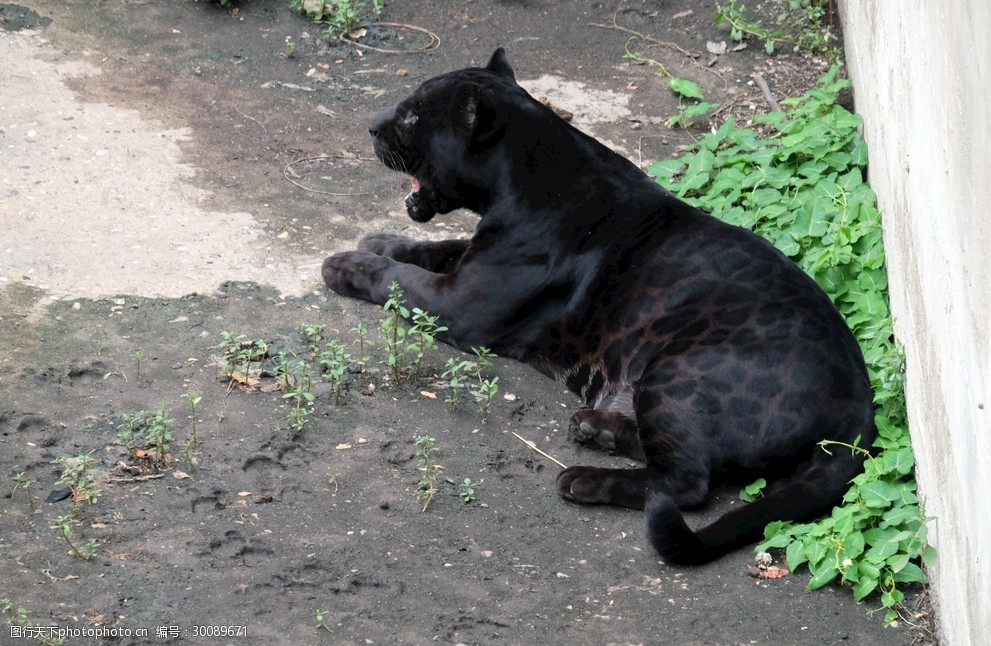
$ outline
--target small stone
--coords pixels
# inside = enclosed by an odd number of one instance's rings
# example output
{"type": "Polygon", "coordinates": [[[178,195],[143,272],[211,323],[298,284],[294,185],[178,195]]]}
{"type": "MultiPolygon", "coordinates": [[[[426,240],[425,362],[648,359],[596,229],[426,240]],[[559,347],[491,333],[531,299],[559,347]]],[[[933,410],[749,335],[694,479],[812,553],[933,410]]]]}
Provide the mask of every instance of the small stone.
{"type": "Polygon", "coordinates": [[[380,509],[386,510],[390,508],[390,504],[388,500],[381,500],[379,504],[380,509]]]}

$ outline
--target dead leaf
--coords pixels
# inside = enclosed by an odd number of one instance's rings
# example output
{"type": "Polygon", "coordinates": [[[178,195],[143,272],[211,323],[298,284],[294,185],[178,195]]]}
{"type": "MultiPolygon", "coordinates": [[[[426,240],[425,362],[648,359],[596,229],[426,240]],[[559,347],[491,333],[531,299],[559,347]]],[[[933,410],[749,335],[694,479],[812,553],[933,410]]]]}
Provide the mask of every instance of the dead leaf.
{"type": "Polygon", "coordinates": [[[321,104],[315,108],[315,111],[326,116],[331,117],[336,117],[336,115],[333,111],[326,107],[321,104]]]}
{"type": "Polygon", "coordinates": [[[352,444],[348,443],[341,443],[336,446],[335,449],[340,450],[344,450],[353,448],[352,444]]]}
{"type": "Polygon", "coordinates": [[[177,470],[173,472],[173,477],[176,479],[187,479],[191,477],[186,473],[182,471],[178,470],[177,470]]]}
{"type": "Polygon", "coordinates": [[[401,68],[396,71],[396,76],[402,77],[406,77],[408,75],[408,71],[405,68],[401,68]]]}
{"type": "Polygon", "coordinates": [[[763,570],[762,570],[758,578],[765,579],[777,579],[786,576],[791,572],[787,569],[776,566],[770,566],[763,570]]]}
{"type": "Polygon", "coordinates": [[[259,379],[249,376],[245,373],[234,370],[230,374],[231,380],[246,386],[255,387],[260,383],[259,379]]]}
{"type": "Polygon", "coordinates": [[[437,397],[436,393],[424,390],[425,391],[420,391],[421,396],[428,398],[434,399],[438,398],[437,397]]]}
{"type": "Polygon", "coordinates": [[[367,34],[367,29],[363,27],[350,31],[348,35],[351,39],[359,39],[363,37],[367,34]]]}
{"type": "Polygon", "coordinates": [[[243,497],[247,497],[252,495],[253,494],[249,491],[242,491],[238,493],[238,496],[243,497]]]}
{"type": "Polygon", "coordinates": [[[88,609],[83,612],[83,615],[89,625],[94,625],[92,626],[103,624],[105,620],[104,615],[100,613],[94,609],[88,609]]]}
{"type": "Polygon", "coordinates": [[[706,45],[706,49],[712,54],[719,55],[725,54],[727,50],[727,45],[725,41],[716,42],[712,41],[707,41],[706,45]]]}
{"type": "Polygon", "coordinates": [[[575,118],[573,113],[565,109],[552,104],[547,97],[540,97],[539,102],[551,110],[565,121],[570,122],[575,118]]]}
{"type": "Polygon", "coordinates": [[[174,34],[181,34],[181,31],[178,29],[174,28],[170,28],[169,31],[169,33],[174,34]]]}
{"type": "Polygon", "coordinates": [[[150,454],[146,450],[138,448],[134,448],[133,451],[134,457],[139,458],[146,458],[150,454]]]}
{"type": "Polygon", "coordinates": [[[747,569],[747,574],[752,577],[763,580],[782,578],[790,573],[788,569],[777,566],[749,566],[747,569]]]}

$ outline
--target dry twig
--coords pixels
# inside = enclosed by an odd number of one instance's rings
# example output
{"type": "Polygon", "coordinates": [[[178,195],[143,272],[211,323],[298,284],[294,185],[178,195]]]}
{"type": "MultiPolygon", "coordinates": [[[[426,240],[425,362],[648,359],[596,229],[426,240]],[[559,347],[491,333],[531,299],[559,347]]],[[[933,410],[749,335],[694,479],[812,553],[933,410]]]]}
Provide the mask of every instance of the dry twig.
{"type": "Polygon", "coordinates": [[[286,165],[283,171],[284,178],[291,183],[304,190],[315,193],[332,196],[356,196],[367,195],[370,193],[364,192],[330,192],[309,188],[298,182],[288,175],[292,166],[303,162],[312,161],[317,161],[330,159],[333,157],[327,156],[305,158],[296,160],[286,165]]]}
{"type": "Polygon", "coordinates": [[[767,83],[762,74],[758,73],[754,73],[752,77],[760,89],[772,110],[778,112],[782,112],[783,108],[774,97],[767,83]]]}
{"type": "Polygon", "coordinates": [[[696,67],[701,70],[706,71],[716,76],[726,84],[725,78],[718,72],[705,65],[699,63],[698,59],[700,54],[691,52],[686,50],[675,43],[667,41],[662,41],[618,24],[616,17],[618,10],[612,15],[612,24],[589,23],[590,26],[604,29],[621,31],[630,34],[647,42],[672,49],[682,54],[696,67]]]}
{"type": "Polygon", "coordinates": [[[566,470],[567,466],[552,456],[538,448],[534,442],[524,438],[515,432],[513,432],[513,435],[530,448],[539,454],[545,457],[561,467],[566,470]]]}
{"type": "Polygon", "coordinates": [[[343,34],[340,36],[340,40],[354,46],[371,51],[388,54],[399,54],[420,53],[430,51],[439,48],[441,41],[440,37],[428,30],[420,27],[403,23],[377,22],[373,26],[385,26],[414,31],[422,33],[426,35],[430,38],[430,43],[422,47],[406,50],[402,50],[387,48],[382,48],[363,44],[349,38],[343,34]]]}

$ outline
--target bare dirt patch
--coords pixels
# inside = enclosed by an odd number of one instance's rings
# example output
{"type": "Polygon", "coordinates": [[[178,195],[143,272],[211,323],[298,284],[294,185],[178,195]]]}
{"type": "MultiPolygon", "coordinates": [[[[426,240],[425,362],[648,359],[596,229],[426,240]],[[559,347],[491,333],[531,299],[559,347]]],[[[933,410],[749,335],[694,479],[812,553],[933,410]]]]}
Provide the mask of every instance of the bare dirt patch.
{"type": "MultiPolygon", "coordinates": [[[[393,2],[382,19],[423,26],[441,37],[441,47],[427,53],[389,55],[326,43],[318,28],[277,0],[241,1],[236,14],[205,2],[24,0],[2,8],[1,18],[18,14],[33,31],[0,32],[5,64],[0,81],[0,339],[0,490],[9,493],[19,472],[36,483],[0,499],[0,590],[41,626],[118,632],[97,640],[79,637],[68,643],[147,644],[399,644],[448,643],[909,644],[912,631],[886,628],[843,588],[807,593],[803,574],[758,581],[746,575],[754,555],[742,551],[702,568],[678,569],[660,565],[644,539],[641,513],[567,504],[553,491],[557,466],[516,439],[514,432],[566,463],[622,464],[624,460],[583,450],[566,441],[567,421],[578,400],[522,365],[496,361],[502,391],[485,419],[469,403],[451,411],[435,377],[398,385],[385,378],[382,347],[374,349],[371,374],[348,373],[340,404],[325,384],[316,386],[313,412],[300,433],[291,431],[283,393],[236,386],[219,377],[221,331],[243,334],[299,359],[310,356],[300,324],[326,324],[324,336],[352,343],[359,322],[376,338],[382,310],[331,295],[319,285],[318,264],[330,252],[351,247],[367,231],[394,231],[425,238],[457,235],[474,226],[468,213],[417,228],[402,211],[403,179],[372,160],[365,124],[370,115],[436,73],[486,61],[495,46],[506,45],[520,80],[575,116],[575,122],[635,160],[667,158],[689,138],[662,125],[678,105],[652,67],[622,58],[631,29],[656,41],[640,41],[649,56],[700,84],[707,96],[757,108],[765,99],[751,80],[753,70],[809,69],[799,58],[768,59],[753,48],[709,60],[704,43],[726,37],[711,25],[711,7],[692,2],[393,2]],[[75,539],[99,543],[93,559],[79,560],[51,526],[73,501],[44,502],[61,473],[54,459],[92,454],[101,497],[80,509],[75,539]],[[122,415],[163,407],[174,421],[170,464],[159,478],[116,438],[122,415]],[[425,513],[412,495],[421,477],[414,437],[435,437],[438,493],[425,513]],[[195,470],[180,449],[194,427],[183,393],[199,394],[195,470]],[[458,495],[465,477],[476,485],[470,502],[458,495]],[[217,636],[221,626],[242,627],[245,635],[217,636]]],[[[728,490],[692,520],[701,524],[737,500],[728,490]]],[[[455,353],[444,347],[426,359],[434,373],[455,353]]],[[[0,643],[23,644],[4,627],[0,643]]]]}

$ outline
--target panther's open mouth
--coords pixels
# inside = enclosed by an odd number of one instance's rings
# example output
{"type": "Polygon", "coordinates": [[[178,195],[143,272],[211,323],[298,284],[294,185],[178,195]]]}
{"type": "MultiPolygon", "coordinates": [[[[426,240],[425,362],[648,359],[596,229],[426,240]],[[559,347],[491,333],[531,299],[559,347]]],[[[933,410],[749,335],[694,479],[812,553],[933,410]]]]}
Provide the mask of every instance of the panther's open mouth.
{"type": "Polygon", "coordinates": [[[406,196],[404,201],[410,218],[417,222],[427,222],[437,213],[436,208],[433,204],[432,195],[431,191],[420,182],[420,180],[414,177],[410,177],[411,189],[406,196]]]}
{"type": "Polygon", "coordinates": [[[408,180],[411,186],[411,190],[405,197],[404,201],[408,209],[412,213],[417,207],[417,196],[423,186],[417,178],[410,176],[408,180]]]}
{"type": "Polygon", "coordinates": [[[410,176],[408,180],[411,186],[411,189],[408,197],[417,193],[421,190],[422,186],[420,182],[416,177],[410,176]]]}

